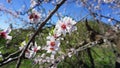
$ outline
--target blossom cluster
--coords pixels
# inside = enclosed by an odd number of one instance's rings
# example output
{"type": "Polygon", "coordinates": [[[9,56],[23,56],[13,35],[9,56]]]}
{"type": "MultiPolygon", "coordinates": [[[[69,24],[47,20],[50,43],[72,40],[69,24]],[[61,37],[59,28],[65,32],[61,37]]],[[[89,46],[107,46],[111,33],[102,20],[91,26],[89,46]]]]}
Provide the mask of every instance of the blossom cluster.
{"type": "Polygon", "coordinates": [[[46,47],[47,53],[52,53],[54,56],[59,49],[60,51],[60,40],[62,35],[65,36],[66,36],[67,32],[68,34],[72,34],[70,33],[74,31],[78,29],[77,28],[75,25],[77,22],[71,18],[69,17],[65,17],[61,20],[60,20],[57,22],[53,32],[53,35],[50,34],[47,38],[47,49],[46,47]]]}
{"type": "Polygon", "coordinates": [[[40,13],[33,9],[30,13],[29,15],[29,19],[31,23],[38,23],[40,21],[41,15],[40,13]]]}
{"type": "MultiPolygon", "coordinates": [[[[43,53],[41,56],[38,56],[33,60],[35,64],[37,63],[41,64],[46,62],[49,63],[53,63],[54,65],[55,61],[56,63],[55,56],[58,51],[60,51],[60,44],[61,46],[60,40],[61,40],[65,39],[62,37],[65,37],[67,33],[70,34],[72,34],[70,33],[78,29],[77,28],[76,26],[75,26],[77,22],[71,18],[69,17],[64,17],[63,19],[58,21],[56,24],[55,29],[54,27],[53,33],[49,34],[50,35],[46,37],[47,41],[46,42],[46,46],[42,47],[42,50],[46,50],[47,52],[47,53],[51,53],[50,56],[47,56],[46,53],[43,53]]],[[[71,53],[67,54],[71,57],[71,53]]],[[[62,56],[61,54],[62,58],[63,60],[64,58],[63,54],[62,56]]]]}
{"type": "Polygon", "coordinates": [[[30,3],[31,4],[30,7],[31,8],[28,14],[30,15],[28,17],[31,23],[38,23],[40,21],[41,15],[35,8],[32,7],[35,7],[38,3],[38,1],[36,0],[31,0],[30,3]]]}

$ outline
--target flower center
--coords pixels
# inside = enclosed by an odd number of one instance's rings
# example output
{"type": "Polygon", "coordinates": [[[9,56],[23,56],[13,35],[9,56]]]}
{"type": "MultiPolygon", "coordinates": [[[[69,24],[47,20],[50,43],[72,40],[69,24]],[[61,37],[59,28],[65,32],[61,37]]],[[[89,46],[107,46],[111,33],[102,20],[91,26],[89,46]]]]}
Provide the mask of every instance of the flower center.
{"type": "Polygon", "coordinates": [[[32,13],[29,17],[29,19],[32,19],[34,16],[32,13]]]}
{"type": "Polygon", "coordinates": [[[64,29],[66,29],[66,25],[64,24],[62,24],[61,28],[64,29]]]}
{"type": "Polygon", "coordinates": [[[35,15],[34,18],[37,19],[40,17],[37,15],[35,15]]]}
{"type": "Polygon", "coordinates": [[[1,32],[0,35],[1,37],[5,38],[6,36],[6,32],[1,32]]]}
{"type": "Polygon", "coordinates": [[[51,48],[49,49],[53,51],[54,49],[55,48],[51,48]]]}
{"type": "Polygon", "coordinates": [[[37,52],[38,51],[37,48],[34,48],[34,52],[37,52]]]}
{"type": "Polygon", "coordinates": [[[40,17],[34,13],[32,13],[29,17],[29,19],[34,19],[32,18],[37,19],[40,17]]]}
{"type": "Polygon", "coordinates": [[[51,42],[50,44],[51,46],[55,46],[55,42],[51,42]]]}

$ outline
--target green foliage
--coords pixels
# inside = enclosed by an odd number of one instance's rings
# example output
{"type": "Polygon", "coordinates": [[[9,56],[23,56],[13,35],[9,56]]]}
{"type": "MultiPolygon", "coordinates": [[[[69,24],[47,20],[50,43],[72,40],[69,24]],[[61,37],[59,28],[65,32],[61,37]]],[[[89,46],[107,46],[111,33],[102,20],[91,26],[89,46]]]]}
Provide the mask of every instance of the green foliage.
{"type": "MultiPolygon", "coordinates": [[[[88,39],[88,33],[86,29],[85,24],[84,22],[79,22],[81,23],[77,23],[77,28],[78,30],[74,32],[69,35],[67,34],[65,38],[61,42],[61,46],[60,46],[62,51],[66,53],[66,50],[64,49],[74,48],[78,46],[80,42],[86,39],[88,39]],[[66,43],[67,42],[69,43],[66,43]]],[[[92,53],[95,63],[96,68],[106,68],[111,67],[109,68],[114,68],[114,63],[115,59],[114,55],[112,51],[110,51],[110,47],[108,48],[107,48],[96,47],[92,48],[92,53]]],[[[0,48],[2,49],[0,49],[4,54],[8,52],[11,53],[16,51],[20,45],[24,40],[28,41],[29,37],[29,34],[34,32],[33,30],[27,29],[15,29],[17,30],[13,30],[11,34],[13,37],[13,38],[10,43],[10,44],[7,49],[4,45],[4,44],[6,40],[0,41],[0,48]]],[[[58,64],[58,68],[80,68],[80,66],[84,67],[82,66],[84,65],[80,64],[80,62],[81,61],[88,66],[86,67],[89,68],[90,68],[91,64],[89,60],[89,58],[86,51],[81,51],[83,52],[80,52],[76,55],[74,55],[70,58],[68,58],[58,64]]],[[[39,34],[39,35],[36,36],[35,41],[37,42],[38,46],[45,46],[46,44],[46,38],[49,34],[50,31],[50,34],[53,34],[53,28],[55,27],[50,27],[52,28],[46,28],[42,30],[39,34]]],[[[33,65],[31,60],[25,59],[22,62],[22,64],[20,68],[29,68],[33,67],[35,68],[39,68],[39,65],[33,65]]],[[[89,22],[89,23],[91,27],[97,31],[101,32],[99,24],[92,21],[89,22]]],[[[12,62],[8,64],[3,66],[2,68],[6,68],[8,67],[10,68],[14,68],[16,63],[16,61],[15,61],[13,62],[12,62]]],[[[41,55],[44,51],[37,53],[37,55],[41,55]]],[[[106,26],[105,24],[104,26],[106,26]]]]}
{"type": "Polygon", "coordinates": [[[0,37],[0,47],[5,45],[6,40],[5,39],[0,37]]]}

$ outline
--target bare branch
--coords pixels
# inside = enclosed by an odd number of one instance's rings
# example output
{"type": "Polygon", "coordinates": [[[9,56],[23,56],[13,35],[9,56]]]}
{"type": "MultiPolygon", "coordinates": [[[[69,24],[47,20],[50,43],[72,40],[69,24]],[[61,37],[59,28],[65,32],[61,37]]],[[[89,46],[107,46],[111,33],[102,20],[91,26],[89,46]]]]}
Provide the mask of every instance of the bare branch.
{"type": "Polygon", "coordinates": [[[5,61],[12,57],[18,56],[16,55],[18,54],[22,51],[19,50],[9,55],[2,61],[0,61],[0,63],[5,61]]]}
{"type": "Polygon", "coordinates": [[[9,63],[18,59],[18,57],[13,57],[15,58],[10,58],[5,61],[1,63],[0,62],[0,66],[2,66],[9,63]]]}
{"type": "Polygon", "coordinates": [[[72,52],[71,53],[73,54],[71,55],[74,55],[78,52],[85,50],[89,48],[91,48],[98,45],[100,43],[105,43],[99,40],[98,41],[88,42],[84,41],[79,45],[80,46],[75,49],[73,50],[75,51],[72,51],[71,50],[64,55],[59,57],[55,60],[56,62],[52,64],[50,64],[50,66],[48,67],[50,67],[54,66],[58,64],[62,61],[66,59],[68,56],[69,58],[68,53],[72,52]],[[64,59],[61,58],[64,56],[64,59]]]}

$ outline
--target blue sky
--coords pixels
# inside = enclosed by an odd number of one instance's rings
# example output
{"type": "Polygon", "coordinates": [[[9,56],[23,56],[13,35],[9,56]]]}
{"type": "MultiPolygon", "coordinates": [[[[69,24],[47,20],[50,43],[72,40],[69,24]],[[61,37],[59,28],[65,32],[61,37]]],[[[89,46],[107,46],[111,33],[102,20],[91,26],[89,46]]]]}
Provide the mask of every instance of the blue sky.
{"type": "MultiPolygon", "coordinates": [[[[58,11],[59,12],[64,16],[67,15],[65,16],[70,16],[71,17],[77,21],[80,20],[80,19],[90,13],[84,8],[84,7],[76,5],[76,3],[72,3],[68,4],[64,4],[58,11]]],[[[26,6],[26,10],[29,9],[30,3],[29,1],[31,0],[12,0],[12,2],[11,3],[7,3],[6,0],[0,0],[0,4],[4,5],[6,8],[16,11],[20,10],[24,4],[26,6]]],[[[20,21],[19,20],[14,18],[14,17],[11,16],[6,14],[0,13],[1,14],[3,15],[1,16],[0,17],[1,21],[0,19],[0,28],[2,28],[3,29],[8,27],[10,23],[14,23],[16,25],[13,25],[15,28],[22,27],[24,23],[20,21]]],[[[107,15],[109,12],[111,15],[111,16],[119,20],[120,20],[119,17],[111,13],[115,11],[111,9],[107,6],[110,4],[104,4],[101,6],[102,10],[101,11],[97,11],[100,13],[104,15],[107,15]]],[[[54,6],[50,4],[43,4],[42,7],[43,5],[43,9],[44,7],[46,11],[51,10],[55,7],[54,6]]],[[[58,18],[54,15],[52,18],[52,22],[54,23],[57,22],[58,18]]],[[[20,16],[23,18],[28,21],[30,20],[27,19],[27,15],[23,15],[25,16],[20,16]]],[[[105,20],[103,17],[102,21],[107,22],[108,22],[106,18],[105,20]]]]}

